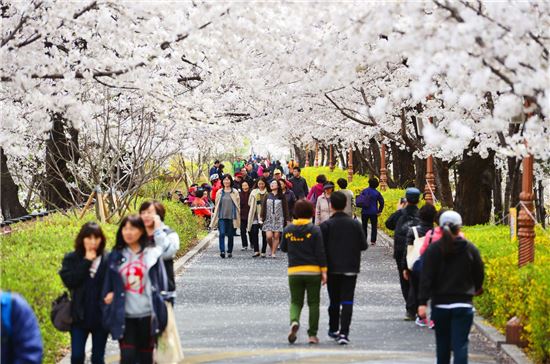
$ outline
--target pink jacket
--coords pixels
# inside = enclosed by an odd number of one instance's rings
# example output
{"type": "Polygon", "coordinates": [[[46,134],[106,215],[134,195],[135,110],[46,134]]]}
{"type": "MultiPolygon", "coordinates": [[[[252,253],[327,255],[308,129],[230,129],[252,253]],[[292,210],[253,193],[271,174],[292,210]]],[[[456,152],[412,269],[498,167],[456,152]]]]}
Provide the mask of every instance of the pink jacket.
{"type": "MultiPolygon", "coordinates": [[[[435,242],[439,240],[443,237],[443,230],[441,227],[437,227],[433,229],[428,231],[425,236],[424,242],[420,250],[420,255],[423,255],[424,253],[427,249],[430,244],[435,242]]],[[[458,234],[463,238],[464,238],[464,234],[461,232],[458,234]]]]}
{"type": "Polygon", "coordinates": [[[323,195],[324,191],[323,184],[317,183],[316,185],[311,188],[307,197],[307,199],[311,201],[312,200],[312,196],[315,195],[316,199],[320,196],[323,195]]]}

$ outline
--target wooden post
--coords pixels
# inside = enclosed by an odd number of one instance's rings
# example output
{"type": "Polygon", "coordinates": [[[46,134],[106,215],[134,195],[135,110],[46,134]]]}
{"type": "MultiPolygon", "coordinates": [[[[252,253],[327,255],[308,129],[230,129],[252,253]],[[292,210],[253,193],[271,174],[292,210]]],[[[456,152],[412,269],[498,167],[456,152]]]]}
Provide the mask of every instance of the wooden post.
{"type": "MultiPolygon", "coordinates": [[[[426,164],[426,174],[425,178],[426,180],[426,184],[424,189],[424,193],[426,202],[430,204],[434,204],[435,199],[436,201],[435,194],[436,187],[435,184],[435,179],[433,171],[433,158],[430,154],[427,159],[426,164]]],[[[433,119],[430,117],[428,122],[432,123],[433,119]]]]}
{"type": "Polygon", "coordinates": [[[348,167],[348,182],[352,182],[353,178],[353,151],[352,147],[349,148],[348,167]]]}
{"type": "Polygon", "coordinates": [[[315,147],[315,155],[314,166],[317,167],[319,166],[318,157],[318,150],[319,152],[318,142],[316,142],[315,147]]]}
{"type": "Polygon", "coordinates": [[[535,252],[534,245],[535,233],[534,229],[535,223],[534,219],[533,188],[533,156],[529,155],[523,159],[522,189],[520,196],[520,208],[518,220],[518,235],[519,247],[518,251],[519,257],[518,262],[519,268],[529,263],[534,262],[534,256],[535,252]]]}
{"type": "Polygon", "coordinates": [[[382,143],[381,148],[381,155],[380,176],[380,188],[383,192],[384,191],[388,188],[387,182],[387,178],[386,157],[386,145],[382,143]]]}
{"type": "Polygon", "coordinates": [[[433,158],[430,154],[427,159],[426,164],[427,162],[426,175],[426,185],[424,189],[426,203],[433,204],[435,199],[435,180],[433,170],[433,158]]]}
{"type": "Polygon", "coordinates": [[[306,146],[306,152],[305,167],[309,167],[310,166],[309,161],[309,148],[310,147],[306,146]]]}
{"type": "Polygon", "coordinates": [[[331,143],[329,150],[329,167],[331,172],[334,171],[335,165],[334,167],[333,156],[333,146],[331,143]]]}
{"type": "Polygon", "coordinates": [[[82,219],[92,202],[95,195],[96,195],[96,191],[94,189],[90,195],[84,207],[83,208],[79,217],[79,219],[82,219]]]}
{"type": "Polygon", "coordinates": [[[101,223],[105,223],[106,221],[105,211],[104,207],[103,198],[103,193],[100,191],[96,191],[96,207],[99,217],[99,219],[101,223]]]}

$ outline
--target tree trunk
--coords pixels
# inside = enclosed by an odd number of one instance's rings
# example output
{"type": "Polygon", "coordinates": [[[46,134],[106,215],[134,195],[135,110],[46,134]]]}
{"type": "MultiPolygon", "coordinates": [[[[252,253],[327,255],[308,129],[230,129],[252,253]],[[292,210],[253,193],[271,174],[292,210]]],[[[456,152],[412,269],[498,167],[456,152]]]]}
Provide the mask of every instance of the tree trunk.
{"type": "Polygon", "coordinates": [[[507,213],[511,207],[516,207],[519,202],[519,195],[521,191],[521,174],[520,172],[521,160],[518,160],[514,157],[507,157],[507,164],[508,170],[505,190],[504,201],[504,211],[507,213]]]}
{"type": "MultiPolygon", "coordinates": [[[[426,159],[422,159],[418,157],[414,157],[415,173],[415,178],[414,182],[416,187],[421,191],[423,192],[426,185],[426,179],[427,163],[426,159]]],[[[434,160],[434,169],[437,170],[436,164],[434,160]]],[[[438,198],[440,197],[435,196],[438,198]]]]}
{"type": "Polygon", "coordinates": [[[20,203],[18,196],[18,190],[19,188],[15,183],[8,168],[7,161],[7,157],[4,153],[3,148],[0,147],[0,157],[1,161],[0,170],[0,206],[4,220],[20,217],[28,214],[27,210],[20,203]]]}
{"type": "Polygon", "coordinates": [[[502,187],[502,173],[501,169],[495,169],[495,175],[493,189],[493,205],[495,220],[496,224],[502,224],[502,220],[504,215],[503,210],[502,187]]]}
{"type": "Polygon", "coordinates": [[[325,166],[325,148],[321,145],[319,148],[321,152],[321,158],[320,156],[319,166],[325,166]]]}
{"type": "Polygon", "coordinates": [[[372,166],[372,172],[374,176],[380,177],[380,165],[381,161],[380,152],[380,148],[378,142],[373,138],[371,138],[369,142],[369,146],[371,157],[370,162],[372,166]]]}
{"type": "Polygon", "coordinates": [[[455,203],[455,210],[462,215],[463,225],[469,225],[484,224],[489,222],[491,217],[492,201],[492,193],[494,182],[494,174],[495,170],[494,161],[494,153],[491,153],[488,158],[484,159],[478,154],[469,155],[464,151],[463,159],[458,166],[459,181],[457,187],[457,199],[455,203]]]}
{"type": "Polygon", "coordinates": [[[303,168],[305,165],[305,161],[306,157],[305,152],[303,149],[296,145],[293,145],[293,147],[295,155],[295,160],[298,162],[299,166],[303,168]]]}
{"type": "Polygon", "coordinates": [[[415,172],[412,152],[405,149],[401,150],[395,143],[391,143],[391,147],[393,158],[393,170],[395,175],[394,179],[398,186],[402,188],[413,187],[415,182],[415,172]]]}
{"type": "Polygon", "coordinates": [[[434,165],[437,191],[436,189],[436,196],[440,201],[442,206],[452,209],[454,206],[452,191],[449,178],[449,162],[440,160],[439,158],[434,158],[434,165]]]}
{"type": "Polygon", "coordinates": [[[540,224],[541,223],[543,228],[546,228],[546,210],[544,206],[544,187],[541,180],[539,180],[538,183],[535,188],[535,205],[537,220],[540,224]]]}
{"type": "Polygon", "coordinates": [[[76,164],[79,158],[78,149],[78,131],[67,125],[70,123],[59,114],[55,112],[52,116],[53,123],[49,138],[46,144],[46,176],[43,185],[43,198],[48,209],[63,209],[72,205],[72,202],[76,202],[66,182],[73,182],[73,178],[67,166],[67,162],[71,161],[76,164]]]}

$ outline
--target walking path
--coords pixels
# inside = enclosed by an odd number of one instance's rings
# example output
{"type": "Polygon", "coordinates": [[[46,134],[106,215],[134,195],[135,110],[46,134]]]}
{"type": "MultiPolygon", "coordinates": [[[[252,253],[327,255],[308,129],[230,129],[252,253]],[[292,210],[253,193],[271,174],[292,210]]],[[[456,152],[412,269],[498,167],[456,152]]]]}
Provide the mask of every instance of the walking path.
{"type": "MultiPolygon", "coordinates": [[[[344,347],[339,346],[326,336],[328,325],[328,296],[324,288],[321,296],[320,345],[311,348],[307,343],[307,308],[302,313],[302,326],[297,343],[291,346],[287,343],[289,298],[286,271],[287,261],[284,253],[279,253],[278,259],[252,259],[250,251],[240,252],[241,242],[237,237],[233,258],[223,260],[219,257],[216,238],[202,254],[192,261],[182,275],[177,277],[178,296],[175,312],[187,363],[276,363],[290,361],[304,363],[346,363],[350,362],[387,363],[433,363],[435,350],[434,334],[432,330],[417,327],[414,323],[404,321],[404,306],[399,287],[396,269],[387,244],[369,248],[363,255],[362,270],[357,285],[353,317],[350,335],[351,345],[344,347]]],[[[486,352],[490,352],[478,335],[472,334],[470,346],[470,363],[495,363],[495,359],[486,352]]],[[[116,347],[112,345],[108,362],[116,362],[116,347]]]]}

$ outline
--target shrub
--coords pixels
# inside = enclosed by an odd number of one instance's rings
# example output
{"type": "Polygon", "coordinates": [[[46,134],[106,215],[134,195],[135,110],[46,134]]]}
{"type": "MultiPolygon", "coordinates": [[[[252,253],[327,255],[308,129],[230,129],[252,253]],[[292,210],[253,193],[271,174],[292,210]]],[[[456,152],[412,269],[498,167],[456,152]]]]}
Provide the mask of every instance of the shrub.
{"type": "MultiPolygon", "coordinates": [[[[95,220],[94,213],[89,213],[81,220],[72,215],[66,216],[59,214],[55,214],[47,218],[42,222],[27,223],[23,225],[19,224],[15,232],[1,237],[0,263],[1,289],[21,293],[29,303],[37,315],[44,343],[45,351],[44,363],[53,363],[57,361],[70,341],[69,335],[58,331],[53,326],[49,318],[52,301],[65,290],[61,280],[58,274],[64,254],[72,250],[75,238],[81,226],[87,221],[95,220]]],[[[202,226],[187,207],[178,202],[162,201],[167,208],[166,223],[179,234],[181,243],[180,256],[188,249],[191,242],[203,235],[202,226]]],[[[108,248],[114,246],[117,224],[101,224],[106,235],[108,248]]]]}

